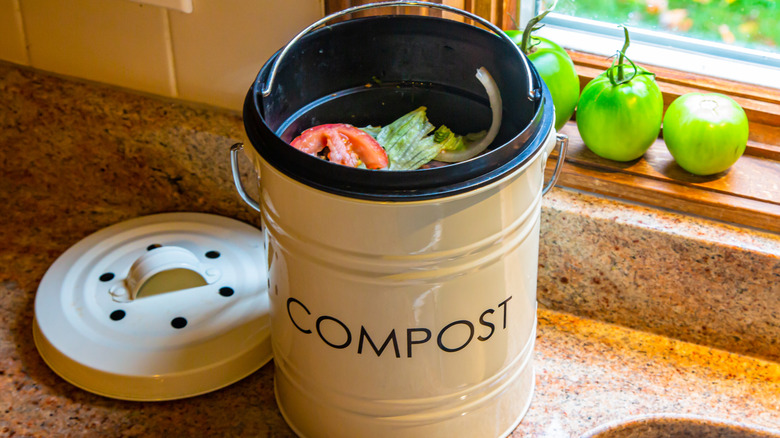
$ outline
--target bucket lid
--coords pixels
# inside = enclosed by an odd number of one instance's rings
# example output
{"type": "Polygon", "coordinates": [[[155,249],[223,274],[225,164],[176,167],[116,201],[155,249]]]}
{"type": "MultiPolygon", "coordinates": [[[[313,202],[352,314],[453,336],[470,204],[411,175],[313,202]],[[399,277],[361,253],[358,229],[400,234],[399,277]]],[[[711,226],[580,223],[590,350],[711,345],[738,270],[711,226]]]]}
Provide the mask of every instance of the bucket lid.
{"type": "Polygon", "coordinates": [[[137,218],[110,226],[85,238],[67,250],[48,269],[37,290],[33,328],[36,347],[46,363],[65,380],[85,390],[112,398],[144,401],[177,399],[209,392],[231,384],[254,372],[271,359],[269,303],[263,233],[259,230],[238,220],[202,213],[166,213],[137,218]]]}

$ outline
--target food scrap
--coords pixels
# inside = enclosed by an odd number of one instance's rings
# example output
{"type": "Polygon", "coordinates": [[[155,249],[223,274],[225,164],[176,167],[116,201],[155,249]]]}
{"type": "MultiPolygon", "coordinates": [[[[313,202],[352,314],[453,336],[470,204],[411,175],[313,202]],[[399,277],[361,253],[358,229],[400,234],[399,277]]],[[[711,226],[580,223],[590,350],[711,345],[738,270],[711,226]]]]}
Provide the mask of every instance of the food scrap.
{"type": "Polygon", "coordinates": [[[483,152],[495,138],[501,125],[502,103],[500,93],[495,82],[486,69],[483,67],[477,70],[476,76],[487,92],[492,113],[492,122],[488,130],[462,136],[453,133],[448,127],[443,125],[437,128],[428,120],[425,106],[421,106],[383,127],[368,126],[361,128],[342,123],[320,125],[307,129],[289,144],[302,151],[338,164],[369,169],[398,170],[413,170],[418,169],[434,160],[449,163],[464,161],[474,157],[483,152]]]}

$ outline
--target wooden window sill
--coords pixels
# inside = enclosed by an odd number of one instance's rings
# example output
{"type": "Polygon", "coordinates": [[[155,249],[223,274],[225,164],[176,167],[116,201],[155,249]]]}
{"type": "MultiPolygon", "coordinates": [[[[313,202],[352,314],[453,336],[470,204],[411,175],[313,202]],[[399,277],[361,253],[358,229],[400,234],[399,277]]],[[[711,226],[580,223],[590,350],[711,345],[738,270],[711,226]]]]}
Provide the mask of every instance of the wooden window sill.
{"type": "MultiPolygon", "coordinates": [[[[643,65],[657,75],[657,81],[663,94],[665,108],[677,97],[688,92],[718,92],[731,96],[746,110],[750,126],[750,135],[745,154],[727,171],[708,177],[692,175],[678,166],[664,144],[662,135],[640,159],[624,163],[603,159],[592,153],[584,144],[578,132],[575,120],[569,122],[560,131],[569,136],[569,147],[558,185],[720,220],[780,233],[780,90],[694,75],[683,72],[643,65]]],[[[570,52],[580,76],[581,88],[608,67],[612,61],[603,57],[577,52],[570,52]]],[[[555,152],[547,164],[548,178],[558,158],[555,152]]]]}

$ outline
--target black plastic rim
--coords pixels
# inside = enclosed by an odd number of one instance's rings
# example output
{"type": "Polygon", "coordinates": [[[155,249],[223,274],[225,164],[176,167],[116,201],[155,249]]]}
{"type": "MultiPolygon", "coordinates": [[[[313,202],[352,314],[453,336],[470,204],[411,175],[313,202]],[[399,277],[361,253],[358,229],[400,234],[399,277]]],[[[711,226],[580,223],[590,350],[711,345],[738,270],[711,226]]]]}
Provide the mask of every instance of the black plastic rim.
{"type": "MultiPolygon", "coordinates": [[[[411,201],[440,198],[470,191],[494,182],[524,165],[535,156],[551,132],[554,115],[551,97],[547,88],[532,67],[535,83],[541,85],[542,97],[538,102],[529,102],[533,111],[527,124],[501,145],[492,145],[488,151],[473,159],[444,166],[410,171],[389,171],[360,169],[337,165],[299,151],[288,144],[290,120],[283,120],[269,127],[267,109],[283,106],[288,103],[274,96],[274,90],[268,98],[263,97],[261,91],[277,53],[261,69],[246,98],[243,112],[246,132],[255,150],[272,166],[290,178],[322,191],[353,198],[378,201],[411,201]]],[[[381,16],[356,19],[321,28],[301,40],[298,44],[331,38],[335,35],[351,34],[369,26],[372,32],[393,31],[396,27],[408,33],[420,28],[427,38],[430,33],[458,35],[461,40],[475,41],[479,49],[499,51],[504,55],[513,53],[505,48],[506,43],[492,33],[472,26],[450,20],[415,16],[381,16]]],[[[317,101],[323,96],[311,96],[310,102],[317,101]]],[[[505,92],[499,82],[503,97],[506,103],[505,92]]],[[[523,78],[517,77],[518,83],[523,83],[523,78]]],[[[514,59],[516,64],[521,64],[522,60],[514,59]]]]}

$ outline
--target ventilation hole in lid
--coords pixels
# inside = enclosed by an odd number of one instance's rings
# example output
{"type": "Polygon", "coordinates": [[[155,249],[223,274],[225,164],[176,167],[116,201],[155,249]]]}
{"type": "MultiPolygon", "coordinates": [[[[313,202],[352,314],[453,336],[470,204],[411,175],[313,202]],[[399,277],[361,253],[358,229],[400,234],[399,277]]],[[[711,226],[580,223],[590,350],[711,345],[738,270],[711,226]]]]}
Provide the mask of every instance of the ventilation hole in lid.
{"type": "Polygon", "coordinates": [[[207,258],[214,259],[219,258],[221,254],[217,251],[210,251],[205,254],[205,255],[207,258]]]}
{"type": "Polygon", "coordinates": [[[187,321],[185,318],[181,317],[175,317],[171,322],[171,326],[174,328],[179,329],[183,328],[187,325],[187,321]]]}
{"type": "Polygon", "coordinates": [[[146,248],[148,250],[146,251],[150,251],[161,247],[163,246],[160,244],[155,243],[150,245],[146,248]]]}
{"type": "Polygon", "coordinates": [[[113,273],[109,272],[103,274],[99,277],[100,281],[105,282],[107,282],[113,279],[115,276],[113,273]]]}
{"type": "Polygon", "coordinates": [[[121,310],[116,310],[110,313],[110,319],[114,321],[118,321],[122,319],[126,316],[126,312],[120,309],[121,310]]]}
{"type": "Polygon", "coordinates": [[[224,297],[229,297],[233,295],[234,294],[234,290],[232,288],[228,287],[223,287],[219,289],[219,294],[224,297]]]}

